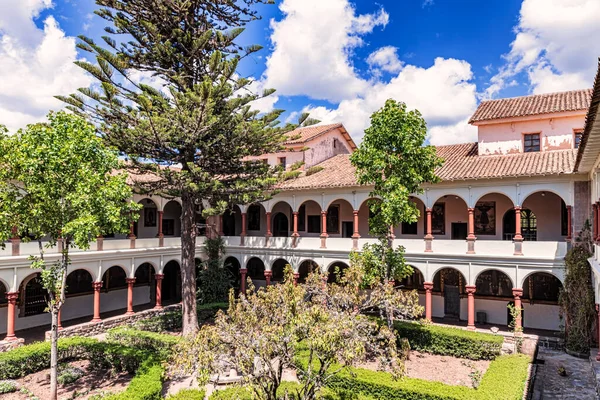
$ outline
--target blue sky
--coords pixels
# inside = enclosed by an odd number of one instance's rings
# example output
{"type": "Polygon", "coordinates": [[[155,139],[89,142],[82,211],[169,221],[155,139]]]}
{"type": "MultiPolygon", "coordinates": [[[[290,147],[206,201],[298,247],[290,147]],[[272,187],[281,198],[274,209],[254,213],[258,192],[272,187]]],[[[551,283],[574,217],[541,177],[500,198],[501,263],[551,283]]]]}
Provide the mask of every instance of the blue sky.
{"type": "MultiPolygon", "coordinates": [[[[258,103],[256,107],[266,111],[274,107],[286,109],[283,119],[293,120],[301,111],[306,111],[325,122],[343,122],[355,139],[360,140],[370,114],[391,97],[421,111],[428,122],[430,141],[436,145],[476,140],[476,130],[467,123],[480,100],[591,87],[600,51],[600,3],[596,0],[453,0],[277,0],[275,5],[260,6],[263,19],[250,24],[241,40],[265,46],[263,50],[243,63],[239,73],[256,78],[255,88],[274,87],[277,91],[275,95],[258,103]]],[[[0,68],[0,98],[0,123],[15,128],[42,118],[48,110],[60,107],[52,98],[52,94],[63,94],[90,83],[90,79],[72,65],[73,60],[86,56],[75,51],[75,36],[84,34],[99,40],[105,22],[93,14],[95,6],[92,0],[0,0],[0,56],[4,61],[0,68]]]]}

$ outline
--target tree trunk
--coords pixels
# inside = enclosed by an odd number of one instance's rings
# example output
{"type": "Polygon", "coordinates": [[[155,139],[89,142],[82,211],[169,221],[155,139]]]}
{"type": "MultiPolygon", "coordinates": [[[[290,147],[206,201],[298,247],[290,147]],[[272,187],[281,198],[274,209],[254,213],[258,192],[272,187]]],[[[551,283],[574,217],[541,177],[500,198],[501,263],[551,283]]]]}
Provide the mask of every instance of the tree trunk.
{"type": "Polygon", "coordinates": [[[55,306],[51,306],[51,349],[50,372],[50,400],[57,400],[57,396],[58,354],[58,314],[59,308],[55,306]]]}
{"type": "Polygon", "coordinates": [[[198,330],[198,325],[196,307],[196,282],[195,259],[196,231],[195,220],[195,206],[194,201],[189,192],[183,191],[181,199],[182,203],[181,230],[181,270],[182,304],[182,320],[183,322],[182,335],[194,335],[198,330]]]}

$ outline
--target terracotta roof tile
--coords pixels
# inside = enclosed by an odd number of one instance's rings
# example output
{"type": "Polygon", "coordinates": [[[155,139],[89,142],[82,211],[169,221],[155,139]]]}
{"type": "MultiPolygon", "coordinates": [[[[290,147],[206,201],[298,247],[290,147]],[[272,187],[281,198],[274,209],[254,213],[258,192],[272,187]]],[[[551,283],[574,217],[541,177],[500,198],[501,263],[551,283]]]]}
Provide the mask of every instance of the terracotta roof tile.
{"type": "Polygon", "coordinates": [[[479,106],[468,123],[474,123],[484,121],[506,118],[530,116],[551,113],[586,110],[589,108],[592,89],[570,91],[509,98],[483,101],[479,106]]]}
{"type": "Polygon", "coordinates": [[[292,131],[288,133],[288,137],[293,138],[284,143],[290,145],[293,144],[300,144],[305,143],[311,140],[332,130],[343,127],[342,123],[334,123],[336,124],[320,125],[315,125],[303,128],[299,128],[292,131]]]}
{"type": "MultiPolygon", "coordinates": [[[[437,154],[445,160],[443,166],[436,171],[437,175],[444,181],[502,178],[525,176],[568,174],[573,172],[577,150],[571,149],[542,152],[501,155],[491,155],[479,156],[477,143],[462,144],[437,147],[437,154]]],[[[354,175],[355,171],[349,160],[349,154],[342,154],[331,158],[319,164],[324,169],[310,176],[301,175],[295,179],[284,182],[278,186],[282,190],[315,189],[333,187],[354,187],[358,186],[354,175]]]]}

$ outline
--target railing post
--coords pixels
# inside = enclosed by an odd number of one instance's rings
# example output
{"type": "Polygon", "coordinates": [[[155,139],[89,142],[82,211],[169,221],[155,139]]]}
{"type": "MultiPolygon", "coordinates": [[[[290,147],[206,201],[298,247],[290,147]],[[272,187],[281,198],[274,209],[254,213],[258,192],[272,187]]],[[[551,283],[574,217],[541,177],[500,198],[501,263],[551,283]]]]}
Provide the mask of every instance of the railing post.
{"type": "Polygon", "coordinates": [[[164,245],[163,223],[163,219],[164,211],[158,211],[158,231],[157,236],[159,240],[159,247],[163,247],[164,245]]]}
{"type": "Polygon", "coordinates": [[[514,255],[523,255],[522,249],[523,239],[521,232],[521,207],[517,206],[514,207],[515,213],[515,235],[513,239],[514,245],[514,255]]]}
{"type": "Polygon", "coordinates": [[[247,233],[246,229],[247,227],[247,214],[244,212],[241,213],[242,228],[240,236],[240,244],[241,246],[245,246],[245,240],[247,233]]]}
{"type": "Polygon", "coordinates": [[[326,241],[328,237],[327,230],[327,211],[325,211],[327,210],[321,211],[321,236],[320,234],[321,242],[321,248],[326,248],[326,241]]]}
{"type": "Polygon", "coordinates": [[[271,224],[271,212],[266,212],[266,228],[265,243],[265,247],[268,247],[270,243],[270,238],[272,237],[271,224]]]}
{"type": "Polygon", "coordinates": [[[433,238],[432,233],[432,208],[428,207],[426,209],[426,234],[424,239],[425,241],[425,252],[432,252],[432,242],[433,238]]]}
{"type": "Polygon", "coordinates": [[[468,223],[467,250],[467,254],[475,254],[475,242],[476,240],[474,222],[474,208],[468,208],[468,223]]]}
{"type": "Polygon", "coordinates": [[[298,242],[299,235],[298,230],[298,220],[299,212],[294,212],[292,213],[293,217],[293,234],[292,232],[293,244],[292,242],[293,247],[296,247],[298,242]]]}
{"type": "Polygon", "coordinates": [[[354,231],[352,237],[353,241],[353,245],[352,249],[354,250],[358,250],[358,242],[360,238],[359,229],[359,210],[353,210],[353,225],[354,231]]]}

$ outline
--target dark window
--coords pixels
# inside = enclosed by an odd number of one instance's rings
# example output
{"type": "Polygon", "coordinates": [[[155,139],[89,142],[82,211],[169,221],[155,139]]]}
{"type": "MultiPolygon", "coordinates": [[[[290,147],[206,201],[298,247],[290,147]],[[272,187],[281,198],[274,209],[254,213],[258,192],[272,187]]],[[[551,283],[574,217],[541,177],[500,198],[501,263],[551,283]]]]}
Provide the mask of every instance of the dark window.
{"type": "Polygon", "coordinates": [[[286,162],[286,157],[280,157],[279,160],[279,165],[285,170],[287,165],[286,162]]]}
{"type": "Polygon", "coordinates": [[[333,205],[328,208],[326,221],[327,227],[327,232],[330,233],[338,234],[340,229],[339,223],[339,219],[340,205],[333,205]]]}
{"type": "Polygon", "coordinates": [[[163,225],[162,227],[163,235],[167,236],[171,236],[174,235],[175,220],[173,219],[163,219],[163,225]]]}
{"type": "Polygon", "coordinates": [[[512,297],[512,284],[508,276],[500,271],[492,270],[481,273],[476,280],[476,294],[480,296],[511,297],[512,297]]]}
{"type": "Polygon", "coordinates": [[[417,233],[417,222],[411,223],[403,222],[402,225],[402,234],[405,235],[416,235],[417,233]]]}
{"type": "Polygon", "coordinates": [[[532,301],[539,300],[539,301],[558,302],[559,294],[562,284],[557,278],[552,275],[545,273],[535,273],[527,278],[523,290],[524,290],[523,299],[528,299],[532,301]]]}
{"type": "Polygon", "coordinates": [[[45,310],[47,306],[47,291],[43,288],[41,280],[39,277],[35,277],[26,284],[25,291],[25,299],[24,316],[29,316],[33,315],[42,314],[45,310]]]}
{"type": "Polygon", "coordinates": [[[581,131],[577,131],[575,132],[574,143],[574,148],[577,149],[578,149],[581,142],[581,140],[583,132],[581,131]]]}
{"type": "Polygon", "coordinates": [[[136,285],[149,285],[152,280],[152,273],[153,269],[152,265],[148,263],[143,263],[145,264],[140,265],[136,271],[135,274],[136,281],[135,282],[136,285]]]}
{"type": "Polygon", "coordinates": [[[338,141],[339,140],[334,138],[333,143],[333,148],[337,148],[338,141]]]}
{"type": "MultiPolygon", "coordinates": [[[[435,203],[432,209],[432,235],[445,235],[445,203],[435,203]]],[[[424,232],[427,232],[427,217],[423,218],[424,228],[424,232]]]]}
{"type": "Polygon", "coordinates": [[[126,273],[121,267],[115,266],[109,269],[103,276],[103,283],[102,287],[106,290],[112,290],[127,287],[126,278],[126,273]]]}
{"type": "Polygon", "coordinates": [[[247,216],[248,220],[248,230],[255,231],[259,231],[260,229],[260,206],[256,205],[253,205],[248,208],[247,216]]]}
{"type": "Polygon", "coordinates": [[[302,232],[306,231],[306,207],[305,205],[301,205],[298,212],[298,231],[302,232]]]}
{"type": "Polygon", "coordinates": [[[527,209],[523,209],[521,212],[521,227],[523,239],[526,241],[537,241],[537,219],[535,215],[531,210],[527,209]]]}
{"type": "Polygon", "coordinates": [[[321,233],[321,225],[320,227],[321,217],[318,215],[308,215],[307,218],[307,232],[310,233],[321,233]]]}
{"type": "Polygon", "coordinates": [[[6,297],[7,290],[6,286],[2,283],[0,281],[0,305],[8,304],[7,303],[8,301],[6,297]]]}
{"type": "Polygon", "coordinates": [[[562,199],[561,202],[561,235],[563,236],[567,236],[568,234],[568,211],[565,203],[562,199]]]}
{"type": "Polygon", "coordinates": [[[90,293],[93,291],[92,286],[93,279],[89,272],[85,270],[80,269],[74,271],[67,276],[66,283],[66,291],[67,295],[74,295],[86,293],[90,293]]]}
{"type": "Polygon", "coordinates": [[[540,150],[540,135],[541,134],[538,133],[534,134],[525,134],[524,137],[524,152],[539,152],[540,150]]]}

